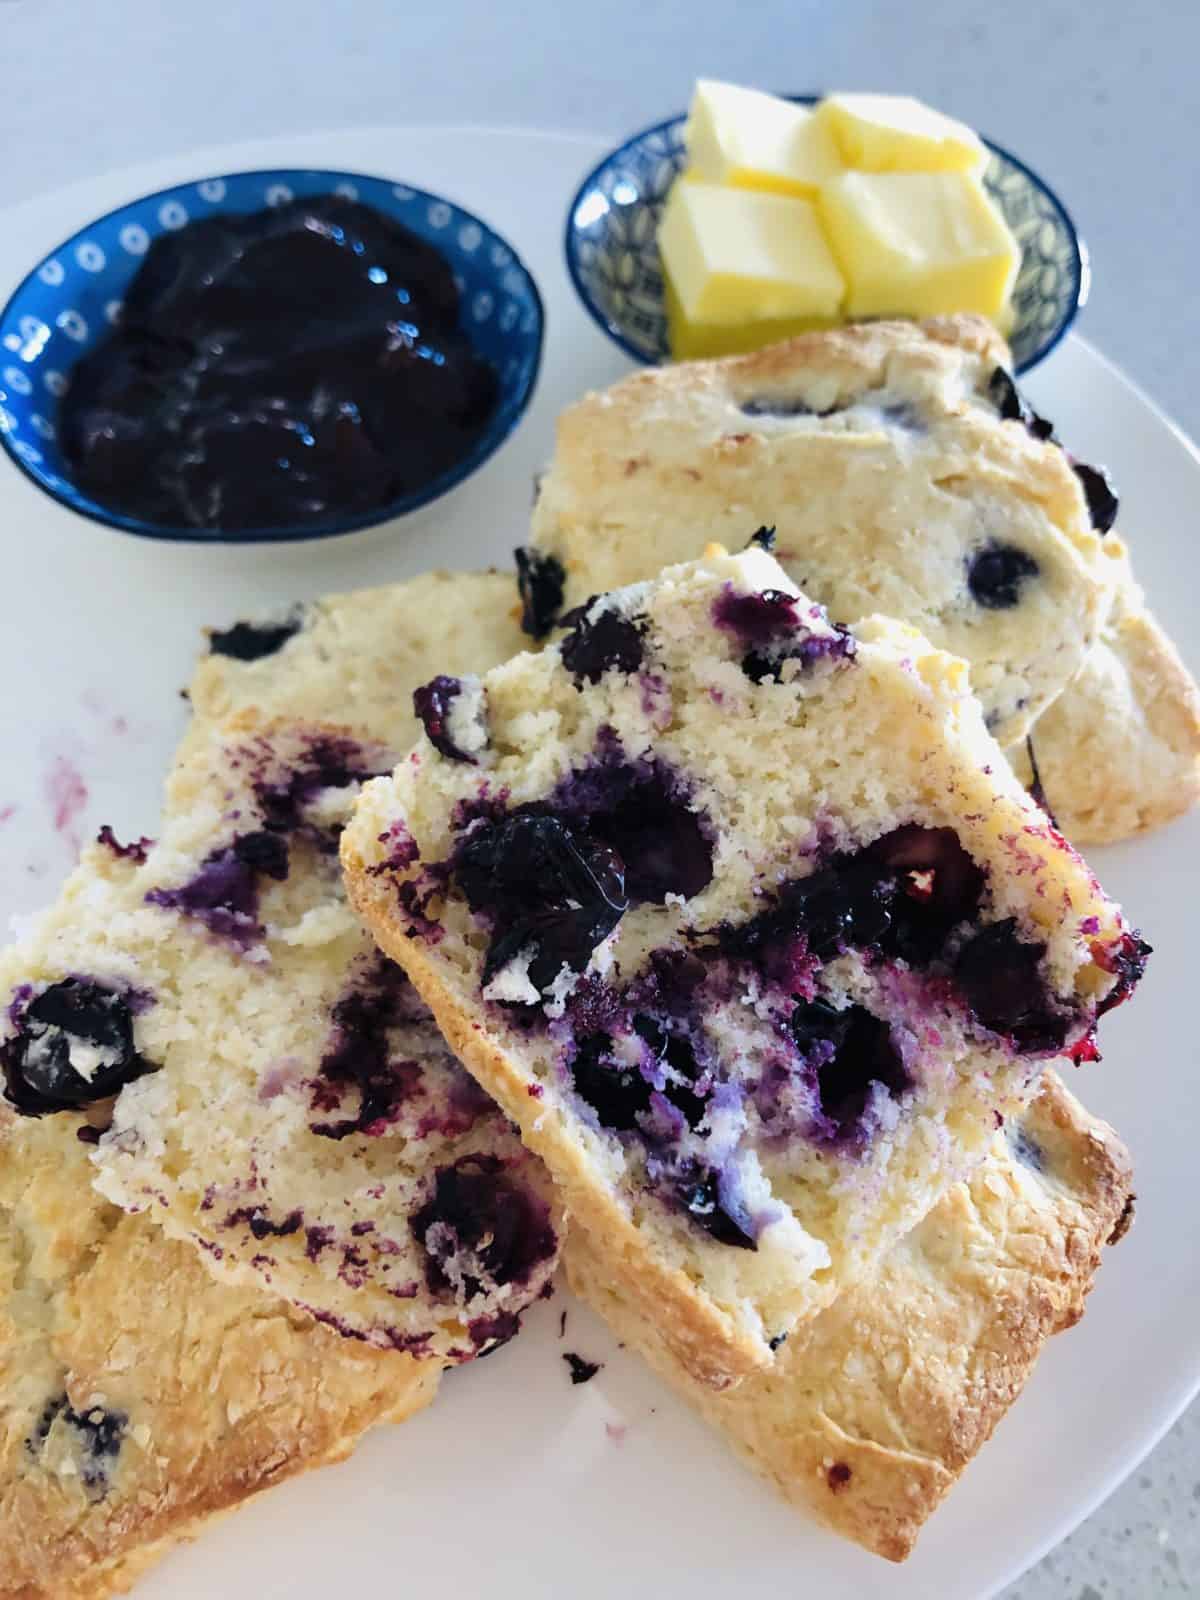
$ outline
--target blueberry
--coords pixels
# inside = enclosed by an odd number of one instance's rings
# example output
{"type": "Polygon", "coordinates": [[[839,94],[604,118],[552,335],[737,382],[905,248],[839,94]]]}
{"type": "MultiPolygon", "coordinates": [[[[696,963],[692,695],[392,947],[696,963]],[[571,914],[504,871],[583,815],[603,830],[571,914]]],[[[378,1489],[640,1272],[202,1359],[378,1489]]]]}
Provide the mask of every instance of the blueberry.
{"type": "Polygon", "coordinates": [[[1019,1126],[1013,1126],[1008,1133],[1008,1144],[1016,1160],[1031,1170],[1040,1174],[1046,1171],[1046,1155],[1044,1149],[1026,1130],[1019,1126]]]}
{"type": "Polygon", "coordinates": [[[748,1219],[736,1219],[722,1201],[718,1175],[710,1169],[695,1166],[683,1175],[676,1185],[676,1194],[688,1215],[718,1242],[735,1248],[758,1250],[757,1239],[750,1229],[748,1219]]]}
{"type": "Polygon", "coordinates": [[[782,887],[773,906],[744,924],[724,926],[718,933],[718,945],[723,954],[761,966],[769,977],[774,974],[776,955],[797,939],[803,939],[808,953],[822,962],[831,959],[847,947],[876,944],[892,926],[888,904],[892,896],[876,865],[865,858],[840,857],[802,879],[793,880],[782,887]]]}
{"type": "Polygon", "coordinates": [[[484,985],[515,956],[530,949],[529,979],[538,990],[549,988],[563,966],[581,973],[596,946],[613,930],[628,907],[623,862],[613,849],[557,816],[528,811],[515,813],[496,823],[483,823],[466,837],[453,870],[472,910],[490,915],[494,924],[482,979],[484,985]]]}
{"type": "Polygon", "coordinates": [[[595,1362],[586,1359],[573,1352],[564,1352],[562,1358],[569,1368],[571,1384],[575,1386],[589,1382],[593,1378],[602,1370],[603,1363],[595,1362]]]}
{"type": "Polygon", "coordinates": [[[888,901],[892,927],[880,942],[889,953],[899,955],[916,965],[926,964],[939,953],[953,927],[976,914],[986,877],[964,848],[952,827],[933,828],[908,823],[873,841],[864,854],[895,875],[896,894],[888,901]]]}
{"type": "Polygon", "coordinates": [[[553,1257],[558,1243],[546,1208],[538,1198],[515,1182],[496,1156],[470,1155],[436,1171],[429,1200],[410,1218],[411,1231],[426,1253],[426,1277],[431,1291],[441,1294],[458,1287],[466,1300],[508,1285],[526,1283],[535,1269],[553,1257]]]}
{"type": "Polygon", "coordinates": [[[971,1010],[982,1026],[1012,1039],[1020,1050],[1034,1052],[1059,1049],[1066,1037],[1070,1020],[1057,1010],[1044,982],[1040,965],[1047,949],[1043,943],[1020,940],[1015,919],[1004,919],[984,927],[960,950],[952,972],[971,1010]]]}
{"type": "Polygon", "coordinates": [[[801,1054],[815,1067],[821,1114],[830,1138],[844,1139],[857,1133],[874,1083],[879,1084],[896,1097],[910,1087],[910,1080],[894,1043],[888,1024],[857,1004],[838,1010],[820,999],[798,1005],[791,1019],[791,1030],[801,1054]]]}
{"type": "Polygon", "coordinates": [[[440,675],[413,691],[413,707],[435,749],[445,757],[454,761],[473,765],[477,764],[475,757],[463,751],[455,744],[448,731],[450,718],[454,702],[462,693],[463,685],[460,679],[445,675],[440,675]]]}
{"type": "Polygon", "coordinates": [[[797,596],[781,591],[768,589],[758,593],[739,594],[728,583],[711,608],[715,626],[735,634],[745,646],[763,647],[791,634],[799,625],[797,596]]]}
{"type": "Polygon", "coordinates": [[[583,682],[597,683],[606,671],[614,670],[630,675],[640,667],[644,656],[644,619],[629,619],[608,606],[592,618],[589,613],[597,597],[593,597],[583,606],[575,609],[562,618],[562,624],[572,630],[563,640],[560,648],[563,663],[572,674],[577,687],[582,687],[583,682]]]}
{"type": "Polygon", "coordinates": [[[611,1056],[612,1042],[608,1035],[598,1034],[580,1039],[570,1066],[575,1091],[596,1113],[601,1125],[611,1131],[628,1132],[637,1129],[639,1117],[650,1110],[651,1087],[637,1067],[615,1061],[611,1056]]]}
{"type": "Polygon", "coordinates": [[[264,777],[255,781],[253,787],[256,802],[268,829],[282,833],[303,832],[321,848],[336,849],[336,838],[331,839],[326,831],[315,829],[306,819],[305,810],[323,790],[345,788],[381,774],[370,762],[367,751],[356,740],[342,736],[322,734],[310,739],[302,756],[287,769],[282,777],[264,777]]]}
{"type": "Polygon", "coordinates": [[[967,576],[968,588],[975,601],[985,609],[1008,609],[1018,605],[1022,583],[1037,576],[1040,570],[1036,561],[1025,552],[1013,546],[991,542],[969,558],[967,576]]]}
{"type": "Polygon", "coordinates": [[[1003,367],[996,367],[987,384],[987,395],[999,412],[1001,419],[1020,422],[1032,436],[1040,441],[1058,443],[1052,423],[1035,412],[1018,389],[1012,376],[1003,367]]]}
{"type": "Polygon", "coordinates": [[[650,1048],[654,1058],[686,1081],[682,1084],[668,1077],[662,1093],[683,1115],[689,1127],[694,1130],[704,1121],[707,1113],[707,1094],[698,1094],[693,1087],[703,1074],[691,1044],[686,1037],[667,1031],[650,1016],[639,1015],[634,1018],[634,1030],[650,1048]]]}
{"type": "Polygon", "coordinates": [[[333,1006],[331,1037],[320,1064],[313,1100],[318,1109],[333,1110],[340,1105],[345,1088],[358,1088],[359,1100],[356,1114],[341,1121],[310,1123],[312,1133],[338,1140],[356,1133],[376,1133],[393,1120],[400,1106],[420,1087],[421,1069],[415,1061],[393,1059],[389,1030],[410,1017],[415,996],[401,969],[380,955],[333,1006]]]}
{"type": "Polygon", "coordinates": [[[763,416],[784,418],[802,416],[826,417],[844,408],[837,405],[821,410],[811,407],[797,396],[769,395],[765,396],[752,396],[740,402],[739,408],[745,415],[753,417],[763,416]]]}
{"type": "Polygon", "coordinates": [[[75,1452],[79,1459],[79,1476],[92,1499],[101,1498],[107,1490],[109,1481],[109,1463],[118,1457],[128,1425],[128,1414],[95,1406],[81,1413],[71,1406],[64,1392],[46,1403],[34,1433],[25,1440],[26,1450],[35,1458],[40,1454],[55,1423],[60,1420],[72,1431],[75,1452]]]}
{"type": "Polygon", "coordinates": [[[1111,530],[1117,518],[1119,507],[1119,498],[1107,470],[1102,467],[1096,467],[1072,461],[1073,469],[1082,487],[1089,512],[1090,521],[1097,532],[1102,535],[1111,530]]]}
{"type": "Polygon", "coordinates": [[[247,948],[264,936],[258,918],[260,875],[282,882],[287,877],[289,866],[287,841],[271,830],[261,830],[236,837],[232,843],[207,855],[192,879],[179,887],[151,889],[145,896],[146,903],[177,911],[204,924],[210,932],[247,948]]]}
{"type": "Polygon", "coordinates": [[[237,622],[226,630],[211,630],[209,637],[210,653],[246,662],[262,659],[277,653],[287,642],[299,632],[303,624],[303,614],[298,608],[287,620],[276,623],[237,622]]]}
{"type": "Polygon", "coordinates": [[[4,1073],[6,1099],[22,1114],[32,1116],[76,1109],[115,1095],[121,1087],[157,1069],[137,1052],[134,1041],[132,997],[91,979],[69,978],[51,985],[31,1000],[18,1017],[16,1035],[0,1045],[0,1065],[4,1073]],[[90,1074],[79,1070],[84,1055],[92,1060],[90,1074]]]}
{"type": "Polygon", "coordinates": [[[1090,950],[1098,966],[1116,977],[1116,984],[1097,1005],[1097,1016],[1102,1015],[1125,1001],[1144,975],[1148,959],[1154,950],[1136,932],[1125,932],[1121,937],[1115,950],[1095,942],[1090,950]]]}
{"type": "Polygon", "coordinates": [[[689,899],[703,891],[713,879],[712,849],[698,815],[670,797],[661,783],[654,780],[637,784],[613,810],[591,818],[591,831],[618,853],[625,865],[625,888],[630,903],[664,903],[669,893],[689,899]]]}
{"type": "Polygon", "coordinates": [[[137,865],[144,865],[149,851],[153,846],[154,840],[143,836],[124,845],[119,841],[110,825],[106,824],[99,829],[96,842],[106,847],[117,859],[126,859],[137,865]]]}
{"type": "Polygon", "coordinates": [[[550,631],[562,606],[565,589],[565,571],[555,556],[543,554],[531,547],[519,547],[514,552],[517,569],[518,585],[523,607],[521,624],[524,631],[536,638],[542,638],[550,631]]]}

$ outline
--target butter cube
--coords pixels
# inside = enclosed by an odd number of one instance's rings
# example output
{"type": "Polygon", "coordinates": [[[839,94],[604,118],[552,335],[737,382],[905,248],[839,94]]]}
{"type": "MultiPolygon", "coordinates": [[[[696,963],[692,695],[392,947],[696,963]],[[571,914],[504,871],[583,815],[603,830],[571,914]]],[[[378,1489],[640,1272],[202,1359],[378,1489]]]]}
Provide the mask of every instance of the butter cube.
{"type": "Polygon", "coordinates": [[[764,92],[703,78],[697,82],[684,135],[691,167],[698,177],[714,183],[812,197],[820,184],[843,170],[832,131],[808,109],[764,92]]]}
{"type": "Polygon", "coordinates": [[[846,284],[826,240],[812,202],[799,198],[719,186],[694,179],[673,184],[659,227],[658,243],[668,290],[668,310],[673,354],[680,357],[750,348],[804,328],[831,325],[838,318],[846,284]]]}
{"type": "Polygon", "coordinates": [[[818,206],[835,256],[848,282],[847,316],[899,315],[918,316],[974,311],[1003,324],[1021,256],[1017,242],[977,178],[961,172],[878,174],[849,172],[823,186],[818,206]]]}
{"type": "Polygon", "coordinates": [[[829,95],[818,107],[817,120],[830,130],[845,165],[857,170],[875,172],[980,171],[987,161],[987,149],[972,129],[910,97],[854,93],[829,95]]]}

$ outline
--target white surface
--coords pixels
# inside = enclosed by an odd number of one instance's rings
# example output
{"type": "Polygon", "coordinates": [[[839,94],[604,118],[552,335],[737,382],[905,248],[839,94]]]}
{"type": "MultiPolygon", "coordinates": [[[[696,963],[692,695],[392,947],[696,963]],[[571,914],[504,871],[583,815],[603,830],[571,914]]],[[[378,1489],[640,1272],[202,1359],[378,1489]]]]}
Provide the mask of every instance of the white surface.
{"type": "MultiPolygon", "coordinates": [[[[898,1571],[810,1528],[722,1455],[702,1430],[582,1310],[572,1307],[565,1343],[556,1338],[559,1303],[540,1308],[517,1344],[477,1367],[452,1374],[431,1413],[370,1438],[351,1464],[280,1490],[171,1560],[141,1588],[146,1597],[317,1600],[334,1591],[386,1592],[448,1582],[455,1591],[594,1599],[631,1586],[704,1600],[735,1586],[748,1597],[803,1590],[816,1597],[983,1600],[1077,1522],[1157,1438],[1200,1381],[1200,1260],[1178,1221],[1194,1212],[1191,1135],[1200,1111],[1196,1033],[1188,1012],[1194,946],[1185,901],[1200,832],[1199,816],[1151,838],[1095,855],[1103,879],[1127,904],[1159,950],[1138,1000],[1107,1020],[1104,1062],[1080,1072],[1089,1104],[1119,1125],[1139,1161],[1140,1224],[1105,1266],[1082,1327],[1051,1345],[1027,1393],[924,1536],[915,1558],[898,1571]],[[559,1354],[567,1347],[608,1363],[587,1388],[571,1389],[559,1354]]],[[[446,130],[342,133],[226,148],[127,172],[31,203],[0,217],[0,289],[86,217],[157,184],[258,163],[312,162],[380,172],[445,191],[499,224],[532,266],[547,302],[548,344],[538,396],[512,442],[453,496],[391,528],[292,548],[181,547],[136,540],[71,517],[0,461],[0,503],[10,560],[0,641],[6,769],[0,807],[0,882],[9,910],[26,911],[49,899],[70,858],[69,835],[111,820],[121,835],[153,829],[161,772],[184,717],[174,692],[186,680],[201,622],[222,622],[264,604],[402,576],[430,565],[503,561],[524,531],[533,472],[550,451],[554,413],[583,388],[612,379],[625,364],[575,305],[558,258],[562,213],[573,182],[602,148],[595,141],[446,130]],[[64,761],[81,771],[90,799],[56,836],[45,809],[47,792],[63,794],[64,761]]],[[[1136,539],[1139,574],[1176,637],[1194,633],[1195,554],[1186,513],[1200,491],[1200,464],[1185,442],[1090,347],[1072,338],[1028,387],[1081,457],[1108,460],[1124,489],[1123,527],[1136,539]]]]}

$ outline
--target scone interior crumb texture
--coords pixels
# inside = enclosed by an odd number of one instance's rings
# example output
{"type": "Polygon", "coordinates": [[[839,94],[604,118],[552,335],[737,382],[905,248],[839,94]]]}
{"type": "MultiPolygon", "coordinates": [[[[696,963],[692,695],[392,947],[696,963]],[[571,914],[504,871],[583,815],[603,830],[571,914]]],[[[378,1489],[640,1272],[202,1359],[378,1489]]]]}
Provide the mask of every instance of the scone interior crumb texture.
{"type": "Polygon", "coordinates": [[[342,844],[352,895],[385,949],[405,965],[455,1049],[548,1161],[574,1215],[606,1252],[609,1269],[673,1327],[670,1336],[704,1380],[721,1385],[771,1361],[771,1345],[861,1275],[986,1151],[998,1122],[1027,1103],[1046,1058],[1089,1058],[1096,1017],[1130,991],[1146,953],[1084,864],[1023,793],[983,723],[962,662],[934,649],[913,629],[876,617],[849,629],[830,622],[763,548],[709,556],[579,608],[560,643],[489,671],[470,698],[481,724],[469,750],[424,738],[390,778],[367,783],[342,844]]]}
{"type": "Polygon", "coordinates": [[[131,849],[108,839],[92,847],[32,936],[0,959],[5,1008],[0,1049],[9,1100],[30,1117],[94,1115],[94,1181],[102,1193],[128,1210],[146,1210],[171,1234],[192,1244],[214,1274],[281,1294],[342,1335],[418,1355],[463,1361],[511,1336],[521,1310],[547,1286],[557,1255],[557,1208],[544,1170],[452,1055],[402,972],[378,953],[345,901],[336,842],[362,780],[394,760],[383,746],[321,723],[259,722],[244,712],[233,725],[196,742],[170,782],[162,837],[131,849]]]}

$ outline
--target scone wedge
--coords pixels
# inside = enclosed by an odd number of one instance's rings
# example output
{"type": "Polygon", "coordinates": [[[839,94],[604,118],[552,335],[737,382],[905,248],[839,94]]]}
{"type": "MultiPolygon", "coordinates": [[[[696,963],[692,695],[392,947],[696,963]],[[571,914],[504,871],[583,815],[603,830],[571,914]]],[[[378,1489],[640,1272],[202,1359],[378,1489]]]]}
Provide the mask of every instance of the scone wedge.
{"type": "Polygon", "coordinates": [[[83,1116],[20,1117],[0,1108],[0,1596],[5,1600],[99,1600],[124,1591],[175,1543],[194,1535],[202,1522],[311,1467],[343,1459],[370,1425],[406,1418],[435,1397],[441,1365],[342,1338],[276,1297],[215,1282],[191,1248],[167,1238],[146,1216],[127,1216],[92,1191],[83,1116]]]}
{"type": "Polygon", "coordinates": [[[721,1388],[771,1364],[780,1340],[865,1274],[988,1149],[996,1124],[1031,1098],[1043,1060],[1090,1056],[1096,1018],[1131,990],[1146,951],[1084,864],[1022,791],[985,728],[963,664],[885,618],[842,628],[799,592],[765,549],[732,558],[721,551],[580,608],[562,641],[469,681],[438,677],[421,699],[429,732],[389,778],[366,784],[341,846],[352,898],[385,951],[405,966],[453,1048],[549,1165],[574,1220],[590,1232],[617,1291],[630,1297],[699,1380],[721,1388]]]}
{"type": "Polygon", "coordinates": [[[786,1499],[846,1537],[895,1562],[910,1555],[921,1529],[1019,1395],[1048,1337],[1078,1322],[1105,1244],[1119,1240],[1133,1215],[1128,1154],[1111,1128],[1086,1112],[1050,1071],[1036,1100],[998,1136],[995,1149],[968,1181],[955,1185],[921,1223],[888,1253],[874,1278],[846,1293],[787,1341],[773,1368],[722,1394],[696,1382],[636,1306],[620,1295],[586,1232],[575,1231],[565,1252],[569,1282],[707,1420],[730,1447],[786,1499]]]}

